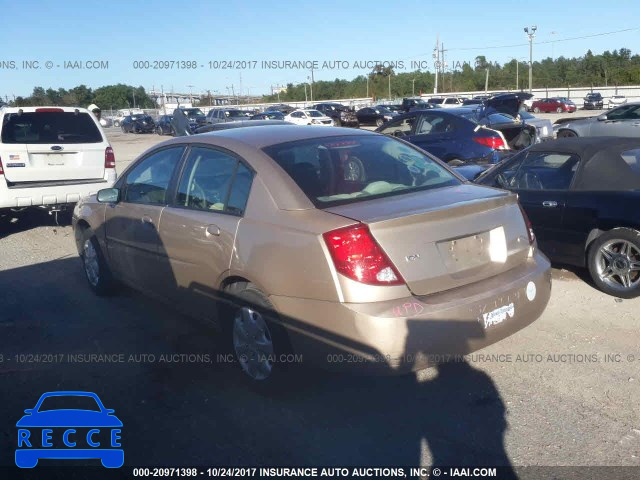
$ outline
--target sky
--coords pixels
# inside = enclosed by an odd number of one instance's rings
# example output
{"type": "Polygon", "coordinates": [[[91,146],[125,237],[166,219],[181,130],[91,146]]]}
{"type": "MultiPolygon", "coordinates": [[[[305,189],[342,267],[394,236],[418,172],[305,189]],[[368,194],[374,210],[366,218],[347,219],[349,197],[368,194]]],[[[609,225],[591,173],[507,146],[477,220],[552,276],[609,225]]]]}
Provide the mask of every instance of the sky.
{"type": "Polygon", "coordinates": [[[359,0],[285,1],[167,1],[139,2],[115,0],[91,1],[28,1],[0,0],[0,96],[29,96],[35,86],[69,89],[82,83],[92,88],[119,83],[166,91],[221,94],[236,93],[258,95],[271,93],[272,86],[309,82],[312,67],[314,80],[350,79],[369,73],[376,62],[392,62],[397,73],[427,68],[434,71],[432,54],[438,37],[446,49],[445,58],[450,67],[473,61],[479,54],[502,64],[514,58],[526,62],[530,54],[524,27],[537,25],[533,46],[533,61],[549,58],[582,56],[590,48],[595,54],[624,47],[640,53],[640,0],[607,0],[605,9],[601,0],[538,0],[516,8],[513,1],[492,0],[404,1],[359,0]],[[302,65],[271,64],[269,69],[263,62],[298,62],[302,65]]]}

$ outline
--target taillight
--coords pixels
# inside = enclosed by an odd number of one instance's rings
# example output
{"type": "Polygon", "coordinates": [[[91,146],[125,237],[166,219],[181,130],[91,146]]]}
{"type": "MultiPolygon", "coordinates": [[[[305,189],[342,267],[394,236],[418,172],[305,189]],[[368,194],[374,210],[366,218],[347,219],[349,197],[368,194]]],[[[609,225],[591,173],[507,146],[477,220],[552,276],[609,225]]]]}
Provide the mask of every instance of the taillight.
{"type": "Polygon", "coordinates": [[[502,149],[506,149],[506,146],[502,138],[498,137],[473,137],[473,140],[477,143],[486,146],[496,150],[502,149]]]}
{"type": "Polygon", "coordinates": [[[40,113],[44,113],[59,112],[63,112],[65,111],[61,108],[36,108],[35,112],[40,113]]]}
{"type": "Polygon", "coordinates": [[[0,157],[0,175],[4,175],[2,161],[0,157]]]}
{"type": "Polygon", "coordinates": [[[527,230],[530,245],[533,245],[535,241],[535,236],[532,225],[525,211],[520,204],[519,202],[518,205],[522,214],[527,230]]]}
{"type": "Polygon", "coordinates": [[[104,168],[114,168],[116,167],[115,160],[115,156],[112,147],[107,147],[105,150],[105,161],[104,168]]]}
{"type": "Polygon", "coordinates": [[[322,234],[327,245],[336,269],[341,274],[353,280],[370,285],[400,285],[405,283],[400,274],[370,233],[369,228],[365,225],[361,224],[338,229],[322,234]]]}

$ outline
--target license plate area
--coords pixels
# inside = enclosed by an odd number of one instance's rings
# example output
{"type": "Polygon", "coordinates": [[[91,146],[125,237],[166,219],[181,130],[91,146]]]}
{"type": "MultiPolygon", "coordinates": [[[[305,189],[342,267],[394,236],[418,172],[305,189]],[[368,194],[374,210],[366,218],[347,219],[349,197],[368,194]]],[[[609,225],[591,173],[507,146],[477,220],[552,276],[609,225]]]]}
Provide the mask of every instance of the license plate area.
{"type": "Polygon", "coordinates": [[[486,231],[469,236],[442,241],[437,243],[437,247],[448,271],[454,273],[475,268],[479,266],[487,264],[491,261],[490,250],[490,244],[491,236],[490,231],[486,231]]]}

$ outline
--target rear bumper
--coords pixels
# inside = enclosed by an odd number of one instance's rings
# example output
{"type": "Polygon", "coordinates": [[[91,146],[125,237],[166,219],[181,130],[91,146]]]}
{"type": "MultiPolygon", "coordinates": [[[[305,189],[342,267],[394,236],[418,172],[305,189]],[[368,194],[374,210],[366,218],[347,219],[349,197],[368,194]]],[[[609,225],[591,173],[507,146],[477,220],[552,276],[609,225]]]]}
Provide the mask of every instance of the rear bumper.
{"type": "Polygon", "coordinates": [[[485,281],[449,291],[422,297],[411,296],[401,299],[364,304],[348,304],[278,296],[272,296],[271,300],[281,316],[296,354],[301,354],[303,362],[330,369],[375,374],[400,374],[428,367],[486,347],[512,334],[533,322],[542,314],[550,298],[551,286],[550,263],[544,255],[537,251],[525,264],[485,281]]]}
{"type": "Polygon", "coordinates": [[[115,169],[110,169],[101,182],[65,184],[64,185],[46,186],[39,186],[36,188],[29,186],[21,187],[17,184],[11,188],[8,187],[4,177],[0,177],[0,208],[10,208],[77,203],[83,197],[94,194],[99,190],[105,188],[109,188],[116,180],[116,176],[115,169]]]}

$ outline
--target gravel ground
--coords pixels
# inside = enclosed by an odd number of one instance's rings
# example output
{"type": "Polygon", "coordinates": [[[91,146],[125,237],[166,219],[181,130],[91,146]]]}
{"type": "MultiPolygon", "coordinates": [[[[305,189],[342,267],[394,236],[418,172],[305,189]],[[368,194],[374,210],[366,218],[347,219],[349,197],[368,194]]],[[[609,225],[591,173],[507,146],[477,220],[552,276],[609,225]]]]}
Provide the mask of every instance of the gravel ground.
{"type": "MultiPolygon", "coordinates": [[[[116,353],[133,354],[190,353],[218,353],[217,335],[209,328],[127,290],[112,298],[95,298],[85,284],[69,224],[58,225],[45,212],[33,212],[18,219],[0,219],[0,373],[4,387],[0,394],[3,413],[1,465],[13,465],[15,421],[47,390],[94,390],[125,424],[126,465],[305,464],[348,465],[430,464],[595,465],[640,466],[640,343],[637,336],[640,300],[620,300],[597,292],[582,272],[555,268],[552,298],[543,316],[528,328],[470,357],[468,362],[422,371],[416,375],[393,378],[360,378],[314,371],[299,373],[292,390],[268,398],[246,387],[233,366],[184,362],[165,364],[137,359],[121,364],[26,361],[20,354],[116,353]]],[[[132,135],[109,129],[119,172],[141,152],[162,139],[155,135],[132,135]]]]}

